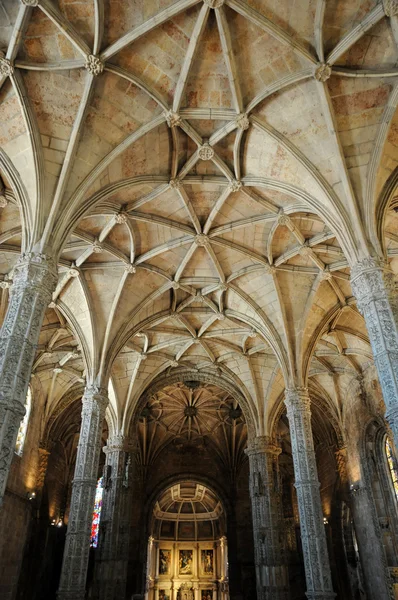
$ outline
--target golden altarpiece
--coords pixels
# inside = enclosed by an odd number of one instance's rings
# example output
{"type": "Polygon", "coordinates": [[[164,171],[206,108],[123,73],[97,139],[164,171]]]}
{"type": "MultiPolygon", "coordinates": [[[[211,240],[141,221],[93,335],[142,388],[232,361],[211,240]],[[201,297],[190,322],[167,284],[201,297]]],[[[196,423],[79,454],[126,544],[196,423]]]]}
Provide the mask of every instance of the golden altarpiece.
{"type": "Polygon", "coordinates": [[[214,493],[205,486],[194,482],[184,482],[171,487],[162,493],[156,502],[153,511],[152,534],[148,542],[147,575],[147,586],[145,600],[229,600],[227,541],[224,529],[224,510],[220,501],[214,493]]]}

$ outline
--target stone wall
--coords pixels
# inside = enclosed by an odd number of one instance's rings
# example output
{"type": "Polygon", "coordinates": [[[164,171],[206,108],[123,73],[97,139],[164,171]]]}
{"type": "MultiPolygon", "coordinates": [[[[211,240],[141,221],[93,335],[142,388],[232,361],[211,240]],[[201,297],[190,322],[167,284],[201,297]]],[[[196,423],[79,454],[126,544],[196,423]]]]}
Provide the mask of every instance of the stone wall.
{"type": "Polygon", "coordinates": [[[29,524],[32,514],[32,509],[26,497],[20,496],[7,489],[4,498],[4,503],[0,512],[0,598],[3,600],[13,600],[16,596],[18,582],[21,570],[22,560],[29,524]]]}
{"type": "Polygon", "coordinates": [[[39,454],[38,450],[40,433],[41,415],[43,408],[43,401],[40,388],[36,381],[32,381],[32,406],[22,456],[14,454],[8,479],[4,503],[0,512],[0,596],[2,600],[14,600],[17,596],[18,581],[21,570],[28,534],[37,510],[37,498],[29,501],[28,496],[32,493],[37,493],[37,481],[39,461],[39,454]]]}

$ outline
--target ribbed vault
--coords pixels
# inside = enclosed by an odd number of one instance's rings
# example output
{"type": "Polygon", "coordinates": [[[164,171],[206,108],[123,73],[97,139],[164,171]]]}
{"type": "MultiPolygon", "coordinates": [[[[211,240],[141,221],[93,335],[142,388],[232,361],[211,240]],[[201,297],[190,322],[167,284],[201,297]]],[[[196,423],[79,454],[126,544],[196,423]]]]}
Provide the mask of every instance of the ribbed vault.
{"type": "Polygon", "coordinates": [[[333,410],[340,413],[346,387],[372,360],[363,319],[356,309],[349,282],[350,266],[373,244],[373,250],[385,253],[395,272],[398,234],[393,187],[389,192],[384,228],[378,232],[375,217],[381,192],[397,166],[397,43],[382,3],[375,0],[289,1],[199,0],[116,2],[96,0],[80,3],[46,0],[18,3],[1,0],[0,41],[4,51],[0,56],[0,267],[1,287],[0,318],[4,316],[15,263],[21,251],[53,252],[58,259],[59,282],[47,314],[34,371],[53,407],[71,387],[84,381],[112,382],[112,417],[115,428],[129,427],[130,415],[146,388],[161,374],[183,368],[209,372],[232,381],[252,406],[258,433],[268,433],[270,417],[287,383],[308,384],[308,377],[331,401],[333,410]]]}

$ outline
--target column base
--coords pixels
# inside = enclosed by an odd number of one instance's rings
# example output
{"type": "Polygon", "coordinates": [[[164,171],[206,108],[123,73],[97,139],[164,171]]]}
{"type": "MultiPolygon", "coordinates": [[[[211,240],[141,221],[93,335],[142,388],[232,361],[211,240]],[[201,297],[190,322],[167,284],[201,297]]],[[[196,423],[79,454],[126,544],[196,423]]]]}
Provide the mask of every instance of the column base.
{"type": "Polygon", "coordinates": [[[308,600],[334,600],[336,596],[335,592],[330,591],[332,592],[306,592],[306,596],[308,600]]]}
{"type": "Polygon", "coordinates": [[[72,590],[68,589],[70,590],[58,590],[57,595],[57,600],[85,600],[85,590],[72,590]]]}
{"type": "Polygon", "coordinates": [[[257,591],[257,600],[289,600],[289,590],[286,588],[264,587],[257,591]]]}

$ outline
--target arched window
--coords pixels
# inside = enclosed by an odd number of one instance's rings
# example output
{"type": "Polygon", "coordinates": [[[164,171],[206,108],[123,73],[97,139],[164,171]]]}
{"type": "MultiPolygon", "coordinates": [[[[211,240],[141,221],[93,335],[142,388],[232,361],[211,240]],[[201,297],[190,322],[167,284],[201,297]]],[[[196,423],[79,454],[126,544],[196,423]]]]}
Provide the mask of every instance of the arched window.
{"type": "Polygon", "coordinates": [[[31,389],[29,385],[26,398],[25,405],[25,414],[20,424],[17,437],[15,449],[16,454],[22,456],[28,425],[31,409],[32,400],[31,395],[31,389]]]}
{"type": "Polygon", "coordinates": [[[388,437],[386,437],[385,446],[386,455],[390,473],[394,489],[395,495],[398,502],[398,467],[396,458],[394,454],[393,449],[388,437]]]}
{"type": "Polygon", "coordinates": [[[102,505],[103,491],[103,476],[98,481],[96,488],[95,500],[92,521],[90,546],[97,548],[98,542],[99,525],[101,516],[102,505]]]}

